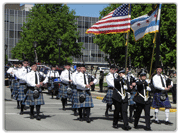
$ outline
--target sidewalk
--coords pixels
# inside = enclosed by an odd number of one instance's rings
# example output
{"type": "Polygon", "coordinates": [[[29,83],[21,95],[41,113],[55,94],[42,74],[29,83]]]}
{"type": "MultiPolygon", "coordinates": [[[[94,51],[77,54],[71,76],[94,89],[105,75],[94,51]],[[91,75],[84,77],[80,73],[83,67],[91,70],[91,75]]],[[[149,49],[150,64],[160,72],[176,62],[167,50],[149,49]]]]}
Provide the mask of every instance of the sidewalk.
{"type": "MultiPolygon", "coordinates": [[[[106,94],[107,90],[107,88],[105,87],[103,88],[103,92],[100,92],[100,90],[99,86],[95,86],[95,91],[91,91],[92,97],[95,98],[102,100],[106,94]]],[[[176,112],[177,110],[177,104],[173,104],[172,101],[172,95],[168,95],[172,108],[171,107],[170,112],[176,112]]],[[[164,108],[160,108],[160,110],[164,110],[164,108]]]]}

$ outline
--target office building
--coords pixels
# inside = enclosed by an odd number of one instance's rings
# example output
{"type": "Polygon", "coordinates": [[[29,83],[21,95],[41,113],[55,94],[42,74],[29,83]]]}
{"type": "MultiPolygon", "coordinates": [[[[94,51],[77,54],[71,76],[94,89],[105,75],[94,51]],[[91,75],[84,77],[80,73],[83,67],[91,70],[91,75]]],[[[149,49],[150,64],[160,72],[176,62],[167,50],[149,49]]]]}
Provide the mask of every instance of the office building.
{"type": "MultiPolygon", "coordinates": [[[[18,4],[6,4],[5,6],[4,25],[4,43],[8,45],[8,48],[6,52],[8,56],[9,59],[12,58],[12,54],[11,52],[12,48],[14,48],[21,38],[20,33],[21,32],[22,32],[21,26],[22,27],[24,22],[26,22],[27,16],[29,14],[29,10],[34,6],[32,5],[26,5],[26,4],[21,6],[18,4]]],[[[83,56],[84,57],[78,58],[72,57],[73,59],[73,63],[82,62],[82,58],[85,62],[87,64],[106,65],[108,64],[105,60],[105,56],[109,56],[108,55],[101,51],[97,45],[93,43],[93,39],[94,35],[92,34],[87,34],[85,33],[87,29],[91,27],[92,25],[98,21],[98,18],[94,17],[77,16],[76,20],[78,21],[76,23],[78,26],[77,30],[80,31],[79,36],[78,42],[83,42],[83,47],[86,49],[82,49],[83,56]]]]}

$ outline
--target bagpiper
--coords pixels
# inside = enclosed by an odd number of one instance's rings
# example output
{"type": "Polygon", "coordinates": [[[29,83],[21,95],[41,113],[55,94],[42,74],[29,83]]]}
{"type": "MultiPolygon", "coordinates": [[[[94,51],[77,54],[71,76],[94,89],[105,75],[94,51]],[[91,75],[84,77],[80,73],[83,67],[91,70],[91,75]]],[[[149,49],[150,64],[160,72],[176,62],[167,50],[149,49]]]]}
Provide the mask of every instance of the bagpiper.
{"type": "Polygon", "coordinates": [[[124,70],[119,70],[118,72],[118,76],[115,80],[114,78],[114,85],[112,99],[113,99],[113,103],[115,107],[113,121],[113,126],[114,128],[118,128],[118,124],[119,114],[121,112],[124,124],[124,130],[130,130],[131,128],[128,123],[127,111],[128,107],[128,96],[129,94],[125,91],[127,90],[127,86],[125,76],[125,70],[123,69],[124,70]]]}
{"type": "Polygon", "coordinates": [[[79,116],[79,120],[82,121],[83,121],[82,113],[82,109],[85,109],[87,117],[86,119],[87,123],[90,123],[91,121],[90,117],[89,119],[90,113],[90,108],[93,108],[94,106],[90,90],[90,86],[97,83],[97,79],[95,79],[89,83],[88,82],[88,75],[84,72],[86,72],[86,70],[84,63],[81,67],[81,72],[79,72],[75,78],[76,85],[77,89],[77,91],[76,95],[74,99],[74,106],[72,107],[77,108],[78,108],[79,116]]]}
{"type": "Polygon", "coordinates": [[[21,109],[20,114],[21,115],[23,114],[23,110],[25,106],[25,105],[22,104],[23,100],[24,102],[25,95],[24,91],[26,90],[26,83],[25,79],[26,80],[25,78],[27,73],[31,71],[30,70],[28,66],[29,65],[28,60],[29,59],[25,59],[23,60],[23,64],[22,68],[19,68],[17,72],[17,77],[19,80],[19,85],[17,97],[17,101],[20,101],[21,105],[21,109]]]}
{"type": "Polygon", "coordinates": [[[155,89],[153,100],[152,107],[155,108],[155,121],[153,121],[157,124],[161,124],[162,123],[158,120],[158,116],[159,108],[161,107],[165,107],[165,118],[166,116],[165,123],[167,125],[169,125],[174,124],[169,121],[169,114],[171,106],[168,96],[167,91],[171,89],[169,88],[172,88],[173,84],[173,82],[168,79],[167,76],[161,74],[162,72],[162,66],[157,66],[157,70],[156,68],[157,73],[158,74],[154,75],[152,79],[153,85],[155,89]]]}
{"type": "Polygon", "coordinates": [[[108,111],[111,107],[113,103],[112,97],[113,93],[114,83],[114,77],[115,69],[115,65],[111,65],[110,68],[110,72],[107,74],[106,79],[108,85],[108,89],[107,93],[104,97],[102,101],[104,103],[106,103],[106,107],[105,116],[108,117],[110,117],[108,115],[108,111]]]}
{"type": "Polygon", "coordinates": [[[53,99],[53,95],[55,92],[56,96],[59,89],[59,85],[58,81],[61,79],[59,79],[60,77],[59,73],[60,72],[56,71],[56,65],[52,65],[51,68],[51,70],[49,70],[46,76],[45,81],[46,82],[48,83],[48,91],[51,92],[52,96],[52,100],[53,99]]]}
{"type": "Polygon", "coordinates": [[[77,75],[81,70],[81,64],[77,64],[76,67],[76,71],[73,73],[72,74],[71,79],[72,77],[73,88],[72,89],[73,93],[72,98],[72,106],[74,113],[75,117],[76,116],[78,115],[76,106],[74,106],[74,101],[75,97],[77,94],[76,82],[75,79],[77,75]]]}
{"type": "Polygon", "coordinates": [[[72,94],[70,94],[72,90],[71,88],[72,80],[71,81],[72,72],[70,70],[71,64],[69,63],[65,63],[67,64],[63,67],[66,68],[62,71],[60,76],[61,82],[59,90],[58,98],[61,98],[62,103],[62,107],[64,107],[61,109],[65,110],[65,106],[67,102],[67,98],[71,98],[72,96],[72,94]]]}
{"type": "Polygon", "coordinates": [[[30,119],[34,119],[34,107],[36,107],[36,111],[37,115],[36,118],[37,120],[41,120],[40,111],[40,107],[45,104],[42,92],[41,87],[42,86],[44,81],[42,82],[40,82],[40,79],[39,74],[37,70],[37,67],[36,62],[33,62],[30,64],[31,68],[31,72],[27,73],[26,75],[27,89],[26,96],[25,96],[23,104],[29,105],[30,107],[30,119]]]}
{"type": "Polygon", "coordinates": [[[135,101],[137,106],[135,115],[134,128],[136,128],[137,130],[138,126],[139,118],[140,118],[142,110],[144,109],[145,113],[145,118],[146,126],[145,130],[151,130],[150,123],[150,112],[151,102],[152,104],[151,99],[152,98],[148,95],[151,94],[148,92],[152,90],[151,89],[149,86],[149,82],[146,79],[146,73],[143,69],[140,73],[140,79],[136,81],[137,88],[137,92],[133,99],[135,101]]]}

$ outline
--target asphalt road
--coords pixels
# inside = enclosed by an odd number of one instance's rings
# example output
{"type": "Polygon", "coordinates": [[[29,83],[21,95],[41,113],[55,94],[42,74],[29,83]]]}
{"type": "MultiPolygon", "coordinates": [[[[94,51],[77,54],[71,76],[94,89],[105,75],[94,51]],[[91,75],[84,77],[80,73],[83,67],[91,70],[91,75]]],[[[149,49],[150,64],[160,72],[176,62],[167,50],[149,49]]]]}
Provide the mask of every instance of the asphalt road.
{"type": "MultiPolygon", "coordinates": [[[[4,98],[4,119],[3,124],[4,130],[9,131],[124,131],[122,128],[124,123],[119,121],[118,126],[120,127],[117,129],[112,128],[113,112],[110,112],[110,117],[106,118],[104,114],[105,112],[106,105],[99,100],[100,99],[93,98],[94,106],[94,108],[91,108],[91,123],[87,123],[86,121],[81,122],[78,120],[78,116],[74,116],[71,107],[70,103],[66,106],[67,110],[65,111],[62,110],[62,105],[60,100],[52,99],[51,100],[51,96],[45,93],[43,94],[45,102],[45,103],[46,104],[41,106],[41,112],[40,114],[42,118],[39,122],[35,119],[30,119],[29,110],[29,109],[25,110],[23,115],[19,115],[20,109],[17,109],[17,104],[15,100],[10,98],[10,89],[5,87],[4,92],[5,93],[4,98]]],[[[176,121],[177,113],[175,112],[170,112],[170,120],[173,124],[172,126],[163,124],[163,120],[165,120],[165,115],[164,111],[159,111],[159,119],[162,123],[162,124],[160,125],[153,123],[151,125],[151,129],[154,131],[172,131],[176,130],[177,126],[177,119],[176,121]]],[[[128,124],[133,128],[129,131],[144,131],[145,125],[144,112],[142,112],[142,117],[140,118],[139,125],[139,129],[135,129],[133,126],[133,122],[128,124]]],[[[154,115],[154,110],[151,110],[151,115],[154,115]]],[[[152,120],[154,119],[153,117],[152,120]]]]}

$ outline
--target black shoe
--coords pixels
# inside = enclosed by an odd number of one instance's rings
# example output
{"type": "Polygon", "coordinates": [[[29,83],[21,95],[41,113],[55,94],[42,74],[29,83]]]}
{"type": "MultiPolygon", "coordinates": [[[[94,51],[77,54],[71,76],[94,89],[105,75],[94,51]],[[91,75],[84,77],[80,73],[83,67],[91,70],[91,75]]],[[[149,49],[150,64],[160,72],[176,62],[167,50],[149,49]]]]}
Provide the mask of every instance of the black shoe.
{"type": "Polygon", "coordinates": [[[133,117],[129,117],[129,121],[131,124],[134,120],[133,119],[133,117]]]}
{"type": "Polygon", "coordinates": [[[74,111],[74,116],[78,116],[78,115],[77,111],[74,111]]]}
{"type": "Polygon", "coordinates": [[[24,110],[27,110],[27,108],[28,107],[24,106],[24,110]]]}
{"type": "Polygon", "coordinates": [[[21,108],[18,104],[17,109],[21,109],[21,108]]]}
{"type": "Polygon", "coordinates": [[[109,111],[112,112],[114,111],[110,108],[109,111]]]}
{"type": "Polygon", "coordinates": [[[147,131],[151,131],[151,128],[150,127],[146,127],[145,130],[147,131]]]}
{"type": "Polygon", "coordinates": [[[126,130],[130,130],[132,128],[129,126],[127,126],[123,129],[126,130]]]}
{"type": "Polygon", "coordinates": [[[158,120],[154,120],[154,123],[159,124],[160,124],[162,123],[158,120]]]}
{"type": "Polygon", "coordinates": [[[89,123],[91,122],[90,118],[87,118],[86,122],[89,123]]]}
{"type": "Polygon", "coordinates": [[[66,110],[64,106],[62,110],[66,111],[64,110],[66,110]]]}
{"type": "Polygon", "coordinates": [[[133,128],[138,129],[138,126],[136,125],[133,126],[135,127],[133,128]]]}
{"type": "Polygon", "coordinates": [[[18,114],[23,115],[23,111],[19,111],[21,112],[18,114]]]}
{"type": "Polygon", "coordinates": [[[34,119],[34,114],[32,115],[30,115],[30,119],[34,119]]]}
{"type": "Polygon", "coordinates": [[[36,118],[36,120],[41,120],[41,117],[38,115],[36,118]]]}
{"type": "Polygon", "coordinates": [[[118,126],[117,124],[112,126],[114,127],[112,128],[116,128],[117,130],[118,126]]]}
{"type": "Polygon", "coordinates": [[[166,120],[165,125],[172,125],[174,123],[172,123],[168,121],[167,122],[166,120]]]}
{"type": "Polygon", "coordinates": [[[80,120],[82,123],[83,119],[84,118],[79,118],[79,122],[80,120]]]}
{"type": "Polygon", "coordinates": [[[108,112],[105,112],[105,117],[109,118],[108,112]]]}

